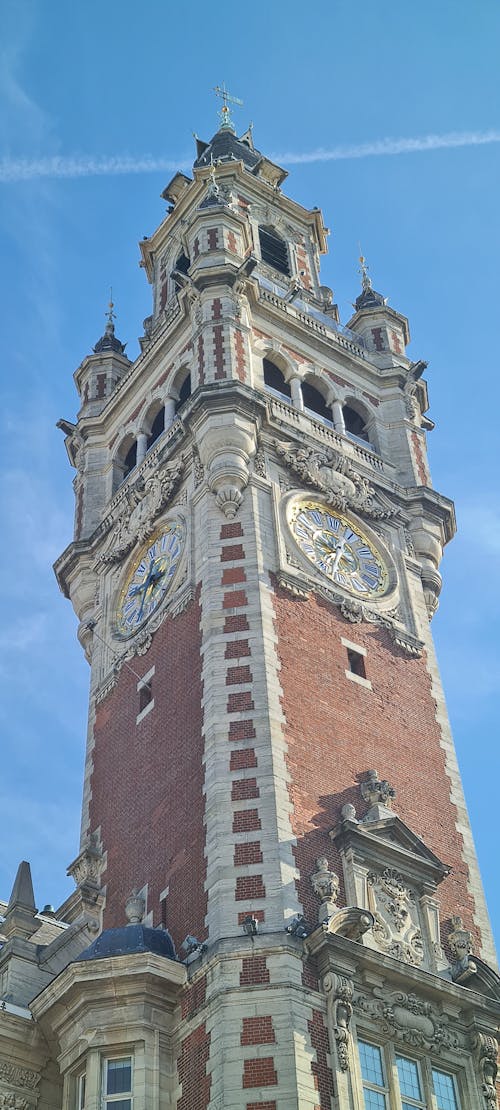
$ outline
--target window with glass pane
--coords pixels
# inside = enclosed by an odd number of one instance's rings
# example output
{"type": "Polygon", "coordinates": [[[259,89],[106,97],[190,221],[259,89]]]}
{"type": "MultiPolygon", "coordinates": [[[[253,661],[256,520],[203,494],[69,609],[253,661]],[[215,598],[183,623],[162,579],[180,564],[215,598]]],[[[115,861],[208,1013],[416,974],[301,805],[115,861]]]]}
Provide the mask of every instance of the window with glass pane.
{"type": "Polygon", "coordinates": [[[381,1048],[377,1047],[366,1042],[359,1041],[359,1048],[360,1064],[363,1083],[365,1110],[387,1110],[387,1102],[386,1098],[387,1088],[385,1083],[381,1048]]]}
{"type": "Polygon", "coordinates": [[[425,1103],[422,1100],[422,1089],[418,1065],[415,1061],[408,1058],[396,1055],[396,1060],[403,1110],[411,1110],[412,1107],[424,1107],[425,1103]]]}
{"type": "Polygon", "coordinates": [[[442,1072],[436,1069],[432,1069],[433,1088],[437,1103],[438,1110],[460,1110],[460,1105],[457,1094],[455,1082],[452,1075],[442,1072]]]}
{"type": "Polygon", "coordinates": [[[77,1104],[78,1110],[85,1110],[85,1099],[86,1081],[86,1077],[84,1073],[78,1077],[77,1084],[77,1093],[78,1091],[77,1104]]]}
{"type": "Polygon", "coordinates": [[[132,1110],[132,1061],[131,1057],[107,1060],[105,1064],[105,1093],[104,1106],[110,1110],[132,1110]]]}

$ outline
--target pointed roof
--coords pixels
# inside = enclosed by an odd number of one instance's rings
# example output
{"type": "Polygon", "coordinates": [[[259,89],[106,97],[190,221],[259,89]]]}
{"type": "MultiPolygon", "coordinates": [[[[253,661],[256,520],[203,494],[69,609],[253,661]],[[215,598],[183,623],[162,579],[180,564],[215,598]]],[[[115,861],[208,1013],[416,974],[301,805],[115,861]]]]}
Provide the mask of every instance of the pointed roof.
{"type": "Polygon", "coordinates": [[[359,259],[360,265],[359,273],[361,274],[362,284],[362,292],[356,299],[354,306],[357,311],[364,309],[372,309],[378,307],[384,307],[387,303],[387,298],[385,298],[379,293],[373,289],[371,279],[368,272],[369,267],[364,256],[360,255],[359,259]]]}
{"type": "Polygon", "coordinates": [[[111,350],[121,354],[125,353],[125,348],[126,344],[121,343],[115,335],[114,322],[116,318],[114,311],[114,305],[112,300],[110,299],[106,315],[107,319],[104,335],[98,340],[93,349],[96,354],[111,350]]]}
{"type": "Polygon", "coordinates": [[[197,157],[193,168],[201,168],[209,166],[212,162],[223,161],[241,161],[251,170],[257,166],[262,158],[262,154],[253,148],[253,140],[250,146],[247,133],[240,140],[233,131],[220,128],[208,143],[196,138],[197,157]]]}
{"type": "Polygon", "coordinates": [[[19,865],[7,908],[7,915],[18,908],[29,912],[36,913],[33,887],[30,864],[26,861],[22,861],[19,865]]]}

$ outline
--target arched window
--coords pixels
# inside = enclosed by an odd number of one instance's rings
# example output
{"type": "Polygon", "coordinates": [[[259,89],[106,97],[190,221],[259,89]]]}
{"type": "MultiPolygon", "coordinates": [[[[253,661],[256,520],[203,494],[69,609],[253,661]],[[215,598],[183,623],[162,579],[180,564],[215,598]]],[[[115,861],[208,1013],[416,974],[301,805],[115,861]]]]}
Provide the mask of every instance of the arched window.
{"type": "Polygon", "coordinates": [[[147,439],[147,449],[149,449],[165,429],[165,409],[163,405],[157,413],[152,423],[150,433],[147,439]]]}
{"type": "Polygon", "coordinates": [[[135,439],[126,454],[123,463],[123,479],[125,479],[135,467],[137,462],[137,443],[135,439]]]}
{"type": "Polygon", "coordinates": [[[266,387],[287,399],[291,399],[291,391],[289,383],[285,379],[281,370],[272,362],[268,358],[263,358],[263,368],[264,382],[266,387]]]}
{"type": "Polygon", "coordinates": [[[348,405],[343,406],[343,414],[346,433],[368,442],[369,438],[364,419],[355,409],[348,405]]]}
{"type": "Polygon", "coordinates": [[[175,412],[177,413],[191,395],[191,378],[190,374],[187,374],[179,390],[179,396],[175,406],[175,412]]]}
{"type": "MultiPolygon", "coordinates": [[[[172,270],[178,272],[181,274],[187,274],[190,264],[190,260],[183,251],[177,259],[172,270]]],[[[175,289],[178,290],[183,287],[183,283],[174,274],[173,278],[175,289]]]]}
{"type": "Polygon", "coordinates": [[[302,393],[305,410],[325,422],[332,424],[332,412],[319,390],[307,382],[302,382],[302,393]]]}
{"type": "Polygon", "coordinates": [[[266,263],[275,269],[288,276],[291,274],[288,250],[285,240],[278,234],[274,228],[267,226],[259,226],[259,233],[260,249],[262,261],[266,263]]]}

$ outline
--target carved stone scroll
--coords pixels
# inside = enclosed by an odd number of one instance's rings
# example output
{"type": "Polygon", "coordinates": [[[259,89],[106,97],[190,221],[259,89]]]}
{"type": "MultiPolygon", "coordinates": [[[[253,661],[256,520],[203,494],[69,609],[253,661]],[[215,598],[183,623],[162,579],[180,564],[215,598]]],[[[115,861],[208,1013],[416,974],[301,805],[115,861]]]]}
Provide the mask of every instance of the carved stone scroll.
{"type": "Polygon", "coordinates": [[[349,1065],[350,1022],[353,1010],[352,1004],[354,992],[354,987],[351,980],[343,976],[332,973],[328,973],[323,980],[323,986],[327,1000],[328,1020],[335,1044],[339,1066],[342,1071],[348,1071],[349,1065]]]}

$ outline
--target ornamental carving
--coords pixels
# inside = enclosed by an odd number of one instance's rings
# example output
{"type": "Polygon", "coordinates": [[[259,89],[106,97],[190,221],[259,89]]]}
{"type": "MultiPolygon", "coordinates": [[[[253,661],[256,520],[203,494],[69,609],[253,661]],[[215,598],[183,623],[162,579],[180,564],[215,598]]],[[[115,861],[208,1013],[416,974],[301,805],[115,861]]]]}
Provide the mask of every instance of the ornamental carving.
{"type": "Polygon", "coordinates": [[[136,543],[145,542],[153,533],[156,519],[173,495],[179,484],[185,465],[185,457],[181,457],[168,463],[164,467],[150,475],[140,475],[136,482],[126,490],[126,502],[115,519],[109,522],[114,524],[113,538],[111,548],[100,555],[96,561],[97,566],[121,561],[136,543]]]}
{"type": "Polygon", "coordinates": [[[0,1093],[0,1106],[1,1110],[4,1108],[8,1108],[8,1110],[31,1110],[31,1105],[27,1100],[12,1093],[0,1093]]]}
{"type": "Polygon", "coordinates": [[[382,873],[370,872],[367,877],[370,907],[375,919],[373,930],[373,936],[379,948],[394,958],[416,966],[422,964],[424,952],[415,892],[407,885],[399,872],[393,868],[386,868],[382,873]]]}
{"type": "Polygon", "coordinates": [[[319,915],[319,919],[320,923],[327,921],[334,911],[339,889],[339,876],[334,872],[330,871],[328,861],[326,857],[319,857],[316,861],[316,870],[310,877],[311,884],[314,892],[320,900],[321,904],[319,915]]]}
{"type": "Polygon", "coordinates": [[[40,1078],[39,1074],[32,1069],[24,1068],[6,1061],[0,1061],[0,1081],[4,1081],[14,1086],[34,1090],[38,1083],[40,1078]]]}
{"type": "Polygon", "coordinates": [[[100,877],[104,866],[104,862],[102,849],[99,843],[97,834],[93,833],[90,837],[88,843],[79,855],[69,866],[66,873],[74,878],[76,886],[86,885],[100,889],[100,877]]]}
{"type": "Polygon", "coordinates": [[[340,452],[328,446],[320,448],[303,445],[299,446],[274,440],[274,446],[278,455],[289,469],[300,478],[303,483],[327,494],[332,507],[342,510],[350,508],[359,511],[372,518],[381,520],[394,518],[400,510],[392,505],[388,499],[374,492],[367,479],[359,475],[348,459],[340,452]]]}
{"type": "Polygon", "coordinates": [[[351,980],[343,976],[332,973],[328,973],[323,980],[323,988],[326,994],[329,1020],[329,1025],[334,1037],[340,1069],[344,1071],[349,1069],[350,1023],[353,1011],[352,1003],[354,994],[354,988],[351,980]]]}
{"type": "Polygon", "coordinates": [[[370,807],[378,803],[390,807],[391,801],[396,795],[395,789],[391,786],[387,780],[379,780],[376,770],[369,770],[367,779],[360,784],[360,791],[363,799],[370,807]]]}
{"type": "Polygon", "coordinates": [[[455,915],[451,917],[452,929],[448,936],[448,944],[452,954],[456,961],[464,961],[473,950],[472,939],[472,933],[464,927],[463,921],[460,915],[455,915]]]}
{"type": "Polygon", "coordinates": [[[472,1041],[485,1104],[488,1110],[497,1110],[496,1081],[497,1073],[498,1041],[492,1036],[478,1032],[474,1034],[472,1041]]]}
{"type": "Polygon", "coordinates": [[[443,1049],[456,1049],[461,1047],[461,1039],[457,1031],[450,1027],[450,1019],[443,1015],[437,1014],[430,1003],[411,993],[385,991],[380,988],[374,988],[373,995],[368,997],[359,993],[354,1000],[354,1009],[377,1023],[383,1034],[396,1041],[419,1048],[438,1053],[443,1049]]]}

